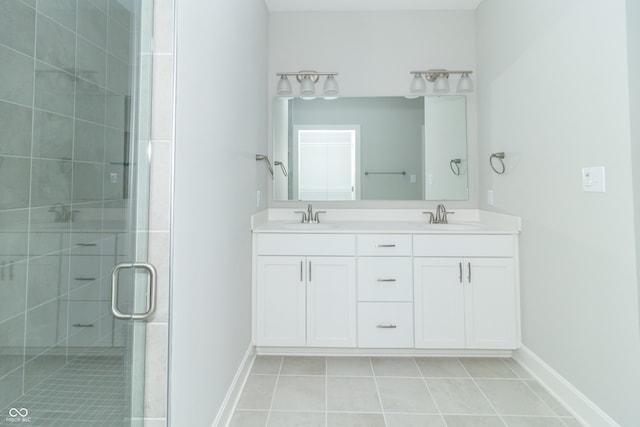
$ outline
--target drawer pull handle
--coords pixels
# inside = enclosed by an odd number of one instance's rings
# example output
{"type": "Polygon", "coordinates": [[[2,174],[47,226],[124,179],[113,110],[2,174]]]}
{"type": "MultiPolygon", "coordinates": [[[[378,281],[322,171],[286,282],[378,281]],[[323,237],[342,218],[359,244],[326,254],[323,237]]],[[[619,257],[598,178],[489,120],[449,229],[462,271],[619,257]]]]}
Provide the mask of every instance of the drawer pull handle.
{"type": "Polygon", "coordinates": [[[376,244],[375,247],[378,248],[393,248],[397,246],[394,244],[376,244]]]}
{"type": "Polygon", "coordinates": [[[462,283],[463,281],[463,271],[462,262],[459,262],[459,283],[462,283]]]}
{"type": "Polygon", "coordinates": [[[392,324],[386,325],[379,324],[375,327],[381,329],[396,329],[397,327],[397,326],[392,324]]]}
{"type": "Polygon", "coordinates": [[[377,282],[396,282],[396,279],[379,279],[381,278],[377,279],[377,282]]]}
{"type": "Polygon", "coordinates": [[[468,265],[468,282],[471,283],[471,266],[469,262],[468,265]]]}
{"type": "Polygon", "coordinates": [[[94,277],[75,277],[74,280],[81,281],[94,281],[97,279],[94,277]]]}
{"type": "Polygon", "coordinates": [[[95,243],[77,243],[77,246],[84,247],[94,247],[98,245],[95,243]]]}
{"type": "Polygon", "coordinates": [[[92,324],[88,324],[76,323],[71,326],[78,328],[91,328],[95,326],[92,324]]]}

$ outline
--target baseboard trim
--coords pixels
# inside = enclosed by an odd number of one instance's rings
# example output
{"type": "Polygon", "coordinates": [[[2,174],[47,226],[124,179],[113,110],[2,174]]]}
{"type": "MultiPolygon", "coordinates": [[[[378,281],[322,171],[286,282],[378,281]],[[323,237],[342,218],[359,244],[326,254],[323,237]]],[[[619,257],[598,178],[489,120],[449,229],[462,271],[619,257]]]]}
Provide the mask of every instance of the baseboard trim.
{"type": "Polygon", "coordinates": [[[216,417],[211,427],[226,427],[230,421],[241,392],[245,384],[257,353],[254,345],[250,344],[237,370],[233,380],[229,388],[216,417]]]}
{"type": "Polygon", "coordinates": [[[620,425],[608,415],[586,396],[575,387],[567,380],[527,347],[523,346],[513,353],[513,358],[536,378],[547,390],[550,394],[564,404],[579,422],[588,427],[620,427],[620,425]]]}
{"type": "Polygon", "coordinates": [[[301,347],[273,347],[261,346],[256,348],[257,355],[268,355],[291,356],[299,355],[312,356],[348,356],[381,357],[387,356],[408,357],[432,356],[443,357],[511,357],[513,350],[486,350],[464,349],[378,349],[352,348],[323,348],[301,347]]]}

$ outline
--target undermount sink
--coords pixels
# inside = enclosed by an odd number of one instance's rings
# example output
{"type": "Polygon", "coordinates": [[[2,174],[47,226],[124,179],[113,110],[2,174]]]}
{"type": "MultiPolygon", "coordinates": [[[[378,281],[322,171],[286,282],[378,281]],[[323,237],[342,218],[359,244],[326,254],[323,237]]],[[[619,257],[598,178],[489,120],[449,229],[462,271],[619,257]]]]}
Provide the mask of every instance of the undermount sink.
{"type": "Polygon", "coordinates": [[[295,222],[291,223],[285,223],[280,226],[284,229],[297,230],[307,230],[311,231],[313,230],[328,229],[333,227],[329,224],[323,223],[308,223],[295,222]]]}
{"type": "Polygon", "coordinates": [[[488,227],[484,224],[476,223],[450,223],[444,224],[424,223],[420,223],[419,226],[421,228],[437,230],[448,231],[462,231],[482,229],[488,227]]]}

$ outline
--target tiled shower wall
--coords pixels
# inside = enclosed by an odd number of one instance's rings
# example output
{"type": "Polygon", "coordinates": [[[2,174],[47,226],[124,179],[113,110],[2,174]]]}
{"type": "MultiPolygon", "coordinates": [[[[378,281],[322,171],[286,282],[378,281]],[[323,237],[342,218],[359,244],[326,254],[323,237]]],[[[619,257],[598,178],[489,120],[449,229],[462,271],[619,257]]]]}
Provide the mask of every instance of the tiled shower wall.
{"type": "Polygon", "coordinates": [[[0,408],[4,407],[65,364],[71,356],[89,346],[119,347],[117,329],[108,312],[108,280],[103,280],[120,256],[129,257],[122,250],[125,199],[123,176],[129,95],[130,13],[115,0],[0,0],[0,169],[0,347],[0,408]]]}
{"type": "Polygon", "coordinates": [[[154,264],[158,271],[157,312],[147,325],[146,361],[145,374],[145,427],[161,427],[167,425],[168,332],[169,310],[170,223],[173,150],[174,138],[173,119],[174,97],[173,87],[174,45],[174,0],[154,0],[154,20],[152,112],[150,199],[150,210],[149,261],[154,264]]]}

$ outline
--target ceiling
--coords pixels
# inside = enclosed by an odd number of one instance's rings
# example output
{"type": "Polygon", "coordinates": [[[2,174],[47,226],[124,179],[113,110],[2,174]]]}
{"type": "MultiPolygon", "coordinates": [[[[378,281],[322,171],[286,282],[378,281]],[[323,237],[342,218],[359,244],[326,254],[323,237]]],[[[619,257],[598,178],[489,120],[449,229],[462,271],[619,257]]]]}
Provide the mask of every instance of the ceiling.
{"type": "Polygon", "coordinates": [[[482,0],[265,0],[267,7],[270,11],[353,11],[382,11],[405,10],[475,10],[482,0]]]}

